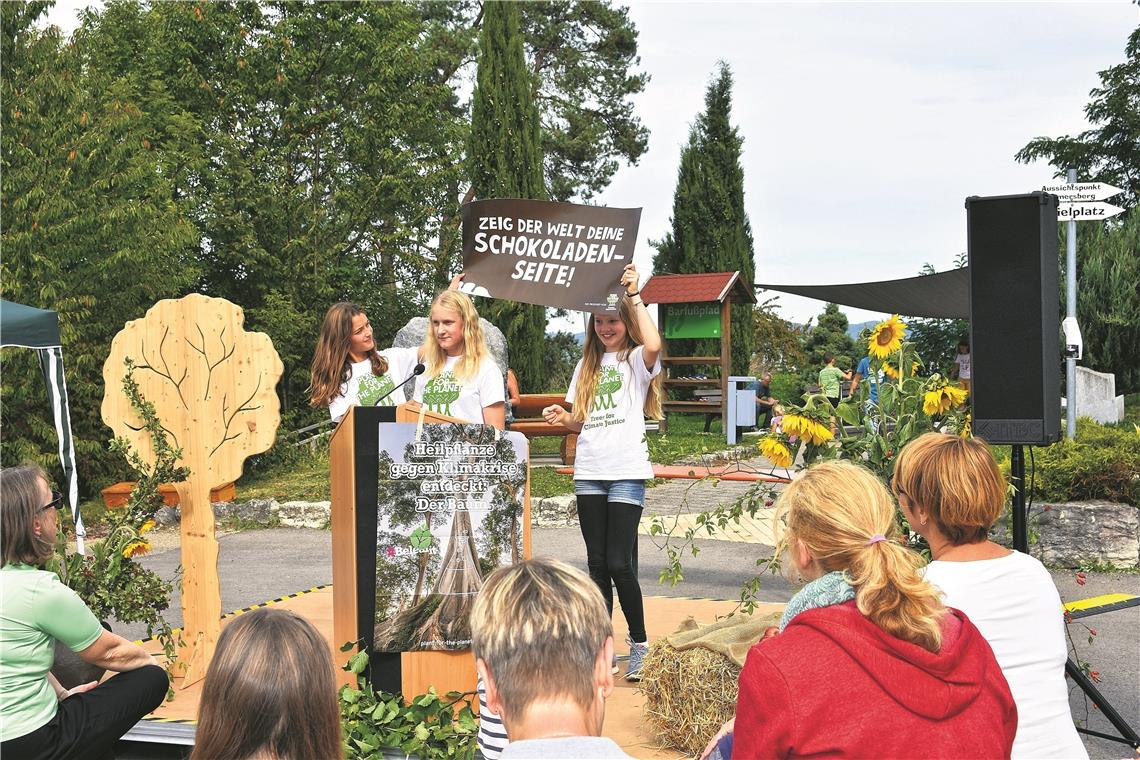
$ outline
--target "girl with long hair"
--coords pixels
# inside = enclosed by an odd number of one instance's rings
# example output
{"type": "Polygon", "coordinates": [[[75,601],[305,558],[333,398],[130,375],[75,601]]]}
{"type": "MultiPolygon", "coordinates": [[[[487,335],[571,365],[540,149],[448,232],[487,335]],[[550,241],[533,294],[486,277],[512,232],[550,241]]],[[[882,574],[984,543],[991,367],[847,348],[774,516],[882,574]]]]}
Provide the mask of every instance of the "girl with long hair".
{"type": "Polygon", "coordinates": [[[335,673],[329,646],[309,621],[287,610],[265,606],[239,616],[223,629],[204,680],[195,745],[190,760],[274,758],[284,760],[339,760],[343,755],[335,673]]]}
{"type": "Polygon", "coordinates": [[[432,302],[426,339],[420,350],[427,370],[417,378],[413,398],[433,412],[503,429],[505,420],[505,394],[503,373],[489,352],[475,306],[467,295],[454,289],[447,289],[432,302]]]}
{"type": "Polygon", "coordinates": [[[323,321],[311,367],[310,404],[314,407],[327,406],[332,420],[339,420],[353,405],[395,405],[402,400],[392,391],[411,374],[418,360],[418,348],[390,348],[383,351],[377,350],[368,316],[356,304],[341,302],[330,307],[323,321]]]}
{"type": "Polygon", "coordinates": [[[869,470],[844,460],[814,465],[782,491],[777,503],[777,515],[786,519],[786,535],[780,540],[786,569],[794,568],[808,582],[787,604],[776,635],[752,646],[740,676],[732,757],[803,757],[808,756],[970,758],[1009,757],[1017,722],[1017,712],[1007,684],[988,644],[963,612],[944,607],[937,592],[920,575],[921,557],[898,542],[894,501],[884,484],[869,470]]]}
{"type": "Polygon", "coordinates": [[[574,471],[575,492],[580,526],[586,546],[589,574],[600,589],[612,615],[614,586],[629,626],[629,663],[626,680],[639,680],[647,646],[642,595],[636,572],[636,543],[644,499],[645,481],[654,476],[645,439],[644,417],[661,419],[661,337],[639,294],[638,275],[633,264],[625,266],[620,281],[627,289],[616,314],[607,311],[590,316],[582,358],[576,367],[565,399],[572,403],[572,413],[555,404],[543,409],[544,420],[579,432],[574,471]]]}

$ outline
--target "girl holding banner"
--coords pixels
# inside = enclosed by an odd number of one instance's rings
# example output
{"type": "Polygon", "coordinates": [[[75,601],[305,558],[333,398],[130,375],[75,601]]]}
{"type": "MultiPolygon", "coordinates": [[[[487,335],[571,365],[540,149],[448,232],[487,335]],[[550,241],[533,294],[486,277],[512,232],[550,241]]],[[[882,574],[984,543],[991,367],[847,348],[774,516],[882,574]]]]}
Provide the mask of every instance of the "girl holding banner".
{"type": "Polygon", "coordinates": [[[631,681],[640,680],[642,662],[647,649],[642,596],[636,572],[635,552],[646,479],[653,477],[645,436],[644,417],[662,418],[660,366],[662,339],[639,294],[638,275],[632,263],[625,267],[620,280],[627,290],[617,313],[600,313],[590,316],[583,356],[576,367],[565,399],[573,403],[573,413],[556,404],[542,410],[545,421],[579,431],[574,476],[579,521],[586,547],[590,576],[599,587],[612,615],[614,585],[629,626],[630,655],[626,678],[631,681]]]}

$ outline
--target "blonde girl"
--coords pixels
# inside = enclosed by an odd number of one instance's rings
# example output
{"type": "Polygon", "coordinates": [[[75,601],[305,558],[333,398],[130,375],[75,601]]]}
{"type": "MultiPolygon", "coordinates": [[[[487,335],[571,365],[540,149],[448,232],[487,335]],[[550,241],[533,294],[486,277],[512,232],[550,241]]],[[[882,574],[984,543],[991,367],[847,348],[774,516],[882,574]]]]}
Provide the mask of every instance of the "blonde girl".
{"type": "Polygon", "coordinates": [[[780,623],[780,634],[752,646],[740,677],[732,756],[754,757],[841,756],[908,757],[1009,757],[1018,718],[1010,692],[988,644],[962,612],[944,607],[937,592],[920,576],[921,557],[898,542],[893,498],[882,482],[869,471],[845,460],[815,465],[784,489],[776,509],[787,521],[784,558],[809,583],[789,601],[780,623]]]}
{"type": "Polygon", "coordinates": [[[617,312],[595,313],[590,317],[583,356],[576,367],[565,399],[573,404],[571,413],[558,404],[543,409],[543,418],[550,424],[563,425],[579,433],[575,463],[574,480],[580,526],[586,546],[590,576],[599,587],[612,615],[614,586],[629,626],[629,663],[626,680],[639,680],[647,644],[641,591],[636,572],[637,531],[643,507],[645,480],[654,476],[645,439],[644,417],[661,419],[661,337],[639,294],[638,275],[633,264],[625,266],[620,281],[627,290],[617,312]]]}
{"type": "MultiPolygon", "coordinates": [[[[471,299],[466,294],[450,288],[441,294],[432,302],[427,335],[421,350],[427,371],[417,378],[413,398],[430,411],[503,429],[505,418],[505,394],[503,374],[487,348],[479,316],[471,299]]],[[[457,286],[461,274],[452,283],[457,286]]]]}
{"type": "Polygon", "coordinates": [[[330,307],[323,321],[316,350],[311,365],[310,404],[314,407],[328,406],[331,419],[338,420],[354,405],[394,405],[402,401],[402,394],[391,392],[409,376],[418,360],[418,348],[391,348],[378,352],[368,317],[356,304],[342,301],[330,307]]]}

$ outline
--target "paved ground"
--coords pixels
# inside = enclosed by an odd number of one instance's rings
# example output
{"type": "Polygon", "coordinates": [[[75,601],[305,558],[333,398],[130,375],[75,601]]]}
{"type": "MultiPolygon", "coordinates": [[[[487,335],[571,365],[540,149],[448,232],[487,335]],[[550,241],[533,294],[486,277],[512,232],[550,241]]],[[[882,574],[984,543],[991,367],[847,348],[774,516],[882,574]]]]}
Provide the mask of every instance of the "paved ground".
{"type": "MultiPolygon", "coordinates": [[[[735,501],[748,490],[748,483],[675,481],[649,489],[639,545],[640,574],[645,595],[737,599],[742,582],[764,571],[760,564],[772,555],[770,510],[732,531],[731,540],[702,539],[695,542],[700,553],[683,559],[684,582],[673,588],[656,583],[665,563],[661,537],[648,535],[649,520],[656,514],[681,533],[701,510],[735,501]]],[[[331,534],[327,531],[295,529],[250,530],[219,537],[223,611],[229,611],[331,582],[331,534]]],[[[1135,728],[1140,726],[1140,607],[1081,620],[1097,632],[1093,644],[1087,644],[1088,631],[1080,622],[1069,626],[1078,654],[1100,673],[1102,692],[1135,728]]],[[[1140,575],[1089,573],[1081,586],[1074,571],[1055,571],[1052,575],[1065,602],[1113,592],[1140,594],[1140,575]]],[[[533,532],[534,554],[558,557],[584,566],[584,548],[577,527],[539,528],[533,532]]],[[[797,589],[779,576],[764,574],[759,597],[764,601],[785,602],[797,589]]],[[[1106,720],[1077,692],[1071,696],[1074,719],[1085,720],[1091,729],[1112,732],[1106,720]]],[[[146,556],[142,562],[166,577],[172,577],[181,559],[176,547],[146,556]]],[[[1124,744],[1088,738],[1085,742],[1092,758],[1122,758],[1130,754],[1124,744]]],[[[180,603],[177,594],[170,613],[173,624],[181,624],[180,603]]],[[[140,637],[144,632],[126,627],[119,629],[125,636],[140,637]]]]}

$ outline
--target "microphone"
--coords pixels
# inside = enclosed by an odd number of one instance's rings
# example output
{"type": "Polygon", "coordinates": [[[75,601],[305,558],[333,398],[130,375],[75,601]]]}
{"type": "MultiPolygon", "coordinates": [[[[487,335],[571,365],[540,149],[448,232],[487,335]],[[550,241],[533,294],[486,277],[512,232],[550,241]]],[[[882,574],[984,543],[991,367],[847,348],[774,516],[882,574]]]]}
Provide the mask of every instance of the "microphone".
{"type": "Polygon", "coordinates": [[[426,371],[426,365],[422,362],[416,364],[411,373],[407,378],[387,393],[380,397],[374,402],[374,406],[379,406],[380,403],[396,392],[414,378],[422,374],[426,371]]]}

